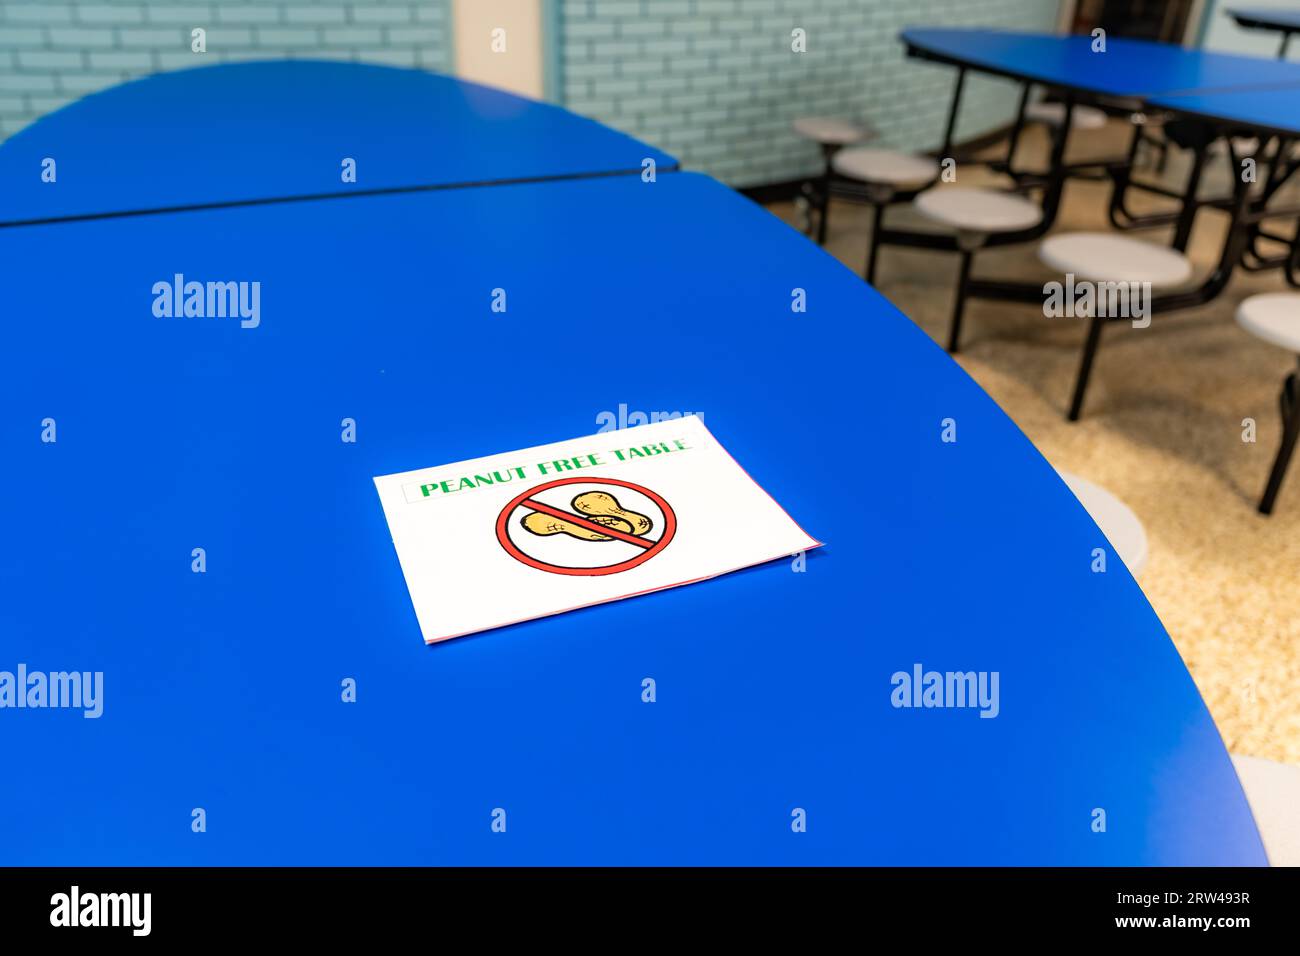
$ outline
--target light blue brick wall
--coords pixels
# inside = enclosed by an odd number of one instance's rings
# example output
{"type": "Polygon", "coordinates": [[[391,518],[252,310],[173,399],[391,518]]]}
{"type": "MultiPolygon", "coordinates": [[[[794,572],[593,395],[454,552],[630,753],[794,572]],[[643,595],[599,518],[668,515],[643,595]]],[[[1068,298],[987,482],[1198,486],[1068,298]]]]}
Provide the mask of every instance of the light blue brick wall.
{"type": "MultiPolygon", "coordinates": [[[[735,186],[785,181],[817,170],[819,151],[790,133],[790,120],[801,115],[847,115],[868,121],[881,132],[881,143],[914,150],[939,146],[955,70],[906,60],[897,36],[905,25],[984,26],[1052,32],[1056,21],[1057,0],[560,0],[559,87],[566,106],[673,152],[687,167],[704,170],[735,186]],[[798,26],[807,32],[807,53],[791,53],[791,31],[798,26]]],[[[973,136],[1012,119],[1016,105],[1015,87],[1003,81],[974,77],[966,85],[959,137],[973,136]]]]}
{"type": "MultiPolygon", "coordinates": [[[[817,151],[789,133],[789,122],[800,114],[841,114],[866,119],[881,131],[883,143],[911,149],[937,145],[954,71],[906,61],[896,35],[904,25],[983,25],[1052,30],[1056,0],[548,0],[552,6],[548,87],[564,105],[674,152],[688,165],[739,186],[796,178],[818,168],[817,151]],[[808,32],[808,53],[791,53],[789,32],[797,26],[808,32]]],[[[280,57],[338,58],[449,70],[453,62],[448,0],[0,0],[0,139],[75,98],[137,76],[209,62],[280,57]],[[190,53],[190,30],[199,25],[208,30],[208,54],[190,53]]],[[[1015,101],[1009,83],[975,77],[967,86],[960,136],[973,135],[1009,119],[1015,101]]]]}
{"type": "Polygon", "coordinates": [[[449,0],[149,0],[0,0],[0,140],[42,115],[84,95],[144,74],[228,61],[290,57],[331,58],[448,70],[452,61],[449,0]],[[191,29],[202,26],[207,32],[207,54],[191,53],[191,29]]]}

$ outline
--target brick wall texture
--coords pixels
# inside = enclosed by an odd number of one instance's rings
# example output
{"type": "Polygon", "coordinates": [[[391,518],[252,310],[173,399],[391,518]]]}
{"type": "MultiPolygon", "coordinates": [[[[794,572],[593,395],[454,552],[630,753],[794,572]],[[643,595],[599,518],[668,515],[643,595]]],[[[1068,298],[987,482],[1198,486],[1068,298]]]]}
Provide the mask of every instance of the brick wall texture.
{"type": "MultiPolygon", "coordinates": [[[[912,150],[939,146],[956,71],[906,59],[897,35],[904,26],[983,26],[1052,32],[1057,12],[1056,0],[561,0],[560,83],[567,106],[675,153],[687,167],[705,170],[734,186],[784,181],[820,168],[819,150],[790,133],[790,121],[801,115],[844,115],[867,121],[881,133],[881,144],[912,150]],[[806,53],[792,53],[792,30],[806,31],[806,53]]],[[[972,76],[966,85],[959,136],[972,136],[1013,118],[1016,88],[1006,82],[972,76]]]]}
{"type": "Polygon", "coordinates": [[[363,61],[447,71],[452,63],[448,0],[354,0],[348,3],[313,0],[212,0],[120,0],[0,0],[0,141],[46,113],[87,94],[142,75],[214,63],[243,60],[304,57],[363,61]],[[207,53],[198,54],[191,51],[191,31],[198,26],[206,29],[207,53]]]}
{"type": "MultiPolygon", "coordinates": [[[[906,25],[982,25],[1051,31],[1057,14],[1053,0],[541,0],[549,6],[543,21],[552,30],[549,87],[564,105],[677,154],[687,168],[703,170],[736,187],[792,179],[818,169],[818,150],[791,134],[790,121],[800,115],[845,114],[877,127],[883,144],[917,150],[938,145],[955,73],[950,69],[906,60],[896,35],[906,25]],[[790,49],[795,28],[806,33],[806,53],[790,49]]],[[[210,62],[285,57],[337,58],[451,71],[453,60],[450,0],[0,0],[0,140],[69,101],[137,76],[210,62]],[[191,52],[191,29],[205,27],[208,53],[191,52]]],[[[1015,89],[1004,81],[973,76],[966,89],[960,136],[974,135],[1011,118],[1015,89]]]]}

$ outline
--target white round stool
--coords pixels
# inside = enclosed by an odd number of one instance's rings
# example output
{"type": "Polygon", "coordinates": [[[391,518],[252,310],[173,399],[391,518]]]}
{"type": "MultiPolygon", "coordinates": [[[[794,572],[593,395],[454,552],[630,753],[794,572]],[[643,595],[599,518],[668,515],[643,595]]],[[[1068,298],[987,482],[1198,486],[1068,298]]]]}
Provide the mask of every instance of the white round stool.
{"type": "Polygon", "coordinates": [[[1237,322],[1250,333],[1270,343],[1300,354],[1300,292],[1280,292],[1255,295],[1243,301],[1238,308],[1236,315],[1237,322]]]}
{"type": "Polygon", "coordinates": [[[1096,524],[1134,578],[1140,575],[1148,559],[1149,547],[1145,529],[1131,508],[1107,489],[1071,473],[1060,471],[1059,475],[1096,524]]]}
{"type": "Polygon", "coordinates": [[[1261,836],[1271,866],[1300,866],[1300,767],[1255,757],[1233,754],[1231,758],[1261,836]]]}
{"type": "Polygon", "coordinates": [[[819,180],[803,182],[799,199],[806,234],[812,234],[810,209],[815,208],[818,213],[817,242],[824,244],[827,236],[830,199],[830,164],[834,155],[844,146],[871,138],[874,134],[869,128],[850,119],[839,117],[815,116],[796,118],[791,125],[796,134],[817,144],[821,149],[824,166],[819,180]]]}
{"type": "MultiPolygon", "coordinates": [[[[1045,265],[1074,279],[1095,283],[1149,284],[1151,289],[1175,286],[1187,280],[1192,275],[1192,265],[1186,256],[1177,250],[1110,233],[1079,232],[1053,235],[1039,245],[1038,256],[1045,265]]],[[[1079,417],[1091,370],[1100,341],[1102,327],[1108,318],[1116,318],[1095,310],[1089,318],[1089,326],[1068,417],[1075,422],[1079,417]]],[[[1125,290],[1126,302],[1132,299],[1125,290]]],[[[1149,311],[1151,304],[1148,300],[1146,306],[1149,311]]]]}
{"type": "Polygon", "coordinates": [[[990,235],[1020,231],[1038,225],[1042,218],[1042,210],[1038,205],[1018,195],[989,189],[958,187],[933,188],[920,194],[914,201],[915,209],[927,218],[955,230],[961,261],[947,348],[951,354],[959,350],[961,325],[973,253],[984,245],[990,235]]]}
{"type": "Polygon", "coordinates": [[[843,146],[866,139],[869,135],[869,130],[864,126],[852,120],[838,117],[818,117],[801,117],[794,120],[792,125],[795,132],[802,137],[824,146],[843,146]]]}
{"type": "MultiPolygon", "coordinates": [[[[1058,102],[1045,102],[1039,101],[1026,106],[1024,112],[1024,120],[1057,128],[1064,124],[1065,104],[1058,102]]],[[[1095,130],[1105,127],[1108,118],[1106,113],[1098,108],[1086,105],[1075,104],[1071,111],[1071,130],[1095,130]]]]}
{"type": "Polygon", "coordinates": [[[939,176],[939,164],[932,158],[886,149],[862,146],[843,150],[837,154],[832,162],[833,169],[840,175],[874,185],[885,185],[897,188],[924,186],[939,176]]]}
{"type": "Polygon", "coordinates": [[[1057,234],[1046,239],[1039,245],[1038,256],[1043,263],[1059,272],[1073,274],[1078,278],[1099,282],[1148,282],[1159,288],[1174,286],[1186,281],[1192,274],[1191,261],[1182,253],[1174,249],[1110,233],[1079,232],[1057,234]]]}
{"type": "Polygon", "coordinates": [[[834,172],[840,176],[866,185],[866,200],[873,208],[873,222],[864,276],[867,282],[873,283],[878,247],[878,236],[881,229],[884,208],[900,194],[909,195],[935,181],[939,177],[940,168],[937,161],[929,157],[864,146],[855,146],[841,150],[832,158],[831,165],[834,172]]]}
{"type": "MultiPolygon", "coordinates": [[[[1244,329],[1262,340],[1300,355],[1300,293],[1282,292],[1251,296],[1242,302],[1236,313],[1237,322],[1244,329]]],[[[1283,437],[1258,509],[1263,514],[1271,514],[1279,490],[1300,435],[1300,383],[1296,372],[1292,372],[1284,381],[1279,400],[1283,424],[1283,437]]]]}

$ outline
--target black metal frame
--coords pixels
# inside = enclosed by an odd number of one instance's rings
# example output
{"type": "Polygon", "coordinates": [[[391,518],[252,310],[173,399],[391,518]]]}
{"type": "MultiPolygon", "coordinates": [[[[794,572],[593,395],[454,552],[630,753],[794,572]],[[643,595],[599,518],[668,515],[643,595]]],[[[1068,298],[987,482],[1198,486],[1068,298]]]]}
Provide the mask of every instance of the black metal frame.
{"type": "MultiPolygon", "coordinates": [[[[1113,180],[1108,215],[1113,225],[1121,231],[1173,225],[1172,248],[1185,252],[1200,209],[1213,209],[1229,214],[1229,227],[1219,261],[1205,281],[1193,289],[1155,296],[1150,303],[1151,314],[1207,304],[1221,294],[1238,264],[1251,272],[1280,268],[1291,286],[1300,288],[1300,222],[1291,237],[1264,229],[1266,221],[1278,219],[1300,220],[1300,207],[1269,208],[1270,199],[1300,168],[1300,161],[1287,158],[1296,137],[1291,131],[1277,128],[1252,128],[1206,116],[1186,114],[1165,124],[1166,139],[1193,151],[1193,163],[1182,192],[1134,179],[1132,174],[1144,131],[1136,122],[1126,159],[1101,165],[1113,180]],[[1234,172],[1232,196],[1202,199],[1197,195],[1211,143],[1223,136],[1234,172]],[[1257,136],[1256,164],[1267,164],[1268,174],[1257,193],[1236,171],[1242,163],[1231,138],[1241,133],[1257,136]],[[1178,211],[1138,216],[1128,211],[1127,198],[1130,188],[1180,200],[1178,211]],[[1264,254],[1257,246],[1262,240],[1290,247],[1285,254],[1264,254]]],[[[1056,220],[1066,179],[1079,175],[1082,165],[1068,166],[1063,161],[1078,91],[1072,88],[1055,90],[1065,103],[1064,119],[1054,136],[1047,176],[1016,170],[1012,161],[1023,125],[1031,80],[980,68],[984,72],[1019,80],[1024,84],[1006,158],[987,165],[1013,177],[1019,189],[1042,188],[1043,220],[1031,229],[988,236],[985,246],[1004,245],[1034,240],[1046,233],[1056,220]]],[[[968,297],[1041,303],[1044,297],[1040,285],[969,277],[973,249],[964,249],[956,236],[875,229],[872,242],[960,252],[962,258],[948,344],[950,353],[958,350],[962,311],[968,297]]],[[[1269,515],[1300,435],[1300,386],[1297,373],[1289,375],[1279,398],[1285,431],[1258,510],[1269,515]]],[[[1069,421],[1079,420],[1105,324],[1126,319],[1096,316],[1090,317],[1067,415],[1069,421]]],[[[968,64],[937,57],[909,46],[909,55],[953,65],[958,71],[940,155],[949,155],[968,64]]]]}
{"type": "MultiPolygon", "coordinates": [[[[1206,303],[1221,292],[1242,254],[1240,226],[1248,228],[1250,240],[1261,238],[1293,246],[1297,240],[1263,230],[1262,223],[1270,219],[1300,218],[1300,209],[1266,209],[1268,202],[1282,185],[1300,169],[1300,161],[1267,162],[1285,154],[1293,140],[1267,130],[1250,130],[1204,117],[1168,124],[1170,139],[1195,151],[1193,167],[1181,192],[1136,180],[1131,175],[1138,136],[1136,129],[1127,158],[1116,162],[1067,165],[1063,163],[1076,97],[1073,88],[1059,91],[1066,105],[1064,121],[1055,132],[1048,174],[1024,174],[1032,186],[1042,188],[1043,219],[1033,228],[989,236],[986,246],[1012,245],[1039,238],[1054,225],[1065,183],[1083,168],[1101,166],[1110,174],[1114,185],[1110,207],[1112,222],[1121,230],[1175,225],[1172,247],[1185,251],[1200,208],[1211,208],[1229,213],[1232,227],[1218,266],[1207,281],[1195,290],[1158,297],[1155,302],[1165,309],[1184,308],[1206,303]],[[1234,176],[1234,195],[1201,200],[1197,195],[1209,145],[1221,136],[1229,137],[1229,152],[1234,167],[1239,161],[1230,138],[1240,132],[1261,135],[1259,155],[1270,170],[1260,195],[1251,202],[1250,186],[1234,176]],[[1179,211],[1137,217],[1127,211],[1127,191],[1131,188],[1179,200],[1179,211]],[[1277,149],[1267,150],[1270,136],[1278,141],[1277,149]]],[[[967,292],[972,296],[1015,301],[1041,301],[1042,290],[1036,285],[972,278],[967,292]]],[[[883,229],[881,243],[959,252],[956,236],[883,229]]],[[[955,63],[959,72],[948,114],[942,154],[951,150],[951,132],[954,128],[967,66],[955,63]]],[[[1295,255],[1256,256],[1253,268],[1284,268],[1295,255]]],[[[1018,115],[1014,130],[1023,125],[1023,115],[1018,115]]],[[[1006,160],[994,164],[1005,170],[1006,160]]]]}
{"type": "MultiPolygon", "coordinates": [[[[883,185],[867,184],[835,174],[832,165],[833,156],[840,150],[846,147],[842,144],[821,144],[825,165],[822,175],[803,184],[801,194],[807,198],[818,217],[816,240],[819,245],[826,244],[830,201],[833,197],[874,206],[873,237],[878,230],[884,206],[909,201],[933,183],[928,183],[914,190],[899,190],[883,185]]],[[[869,263],[864,275],[869,283],[873,280],[876,251],[874,242],[869,254],[869,263]]]]}
{"type": "Polygon", "coordinates": [[[809,202],[810,206],[816,213],[818,222],[817,226],[816,241],[819,245],[824,245],[827,237],[831,187],[833,175],[831,165],[834,155],[844,145],[838,144],[819,143],[823,159],[823,171],[819,177],[805,181],[799,191],[809,202]]]}
{"type": "Polygon", "coordinates": [[[873,206],[873,220],[863,277],[869,283],[874,283],[875,267],[878,256],[878,237],[881,231],[884,210],[887,206],[909,202],[934,183],[928,183],[915,189],[901,190],[882,184],[870,184],[840,176],[828,169],[828,173],[816,182],[815,186],[811,181],[804,184],[803,193],[815,207],[819,216],[818,243],[824,245],[826,236],[825,227],[830,198],[873,206]]]}
{"type": "MultiPolygon", "coordinates": [[[[1222,293],[1247,247],[1253,231],[1272,218],[1300,219],[1300,208],[1265,208],[1266,199],[1251,202],[1251,185],[1236,177],[1234,181],[1234,193],[1225,210],[1230,216],[1228,233],[1217,265],[1203,283],[1193,289],[1155,296],[1150,304],[1152,314],[1197,306],[1210,302],[1222,293]]],[[[1100,342],[1102,326],[1108,322],[1128,320],[1108,317],[1092,317],[1090,321],[1067,417],[1072,422],[1080,417],[1090,375],[1100,342]]],[[[1013,301],[1042,302],[1042,288],[1034,284],[987,280],[971,280],[967,288],[967,296],[1013,301]]],[[[1174,220],[1177,226],[1174,241],[1174,248],[1184,249],[1198,210],[1205,207],[1224,209],[1224,202],[1196,202],[1191,200],[1199,183],[1199,176],[1191,176],[1189,180],[1183,208],[1174,220]]],[[[1300,257],[1294,239],[1292,255],[1269,266],[1287,268],[1288,281],[1300,280],[1300,257]]],[[[1166,216],[1161,224],[1169,224],[1166,216]]]]}
{"type": "MultiPolygon", "coordinates": [[[[1064,100],[1066,109],[1063,124],[1054,137],[1049,170],[1046,174],[1030,173],[1008,173],[1018,180],[1025,179],[1022,186],[1018,181],[1018,190],[1040,188],[1044,191],[1041,199],[1043,218],[1037,225],[1023,230],[996,234],[989,237],[985,245],[992,246],[1018,244],[1039,238],[1049,230],[1059,210],[1065,180],[1082,168],[1094,168],[1101,164],[1093,163],[1069,167],[1063,163],[1066,137],[1060,133],[1068,128],[1073,116],[1074,98],[1068,94],[1064,100]]],[[[952,235],[882,229],[880,243],[958,252],[957,239],[952,235]]],[[[945,157],[952,152],[951,136],[960,102],[960,96],[965,69],[961,69],[950,109],[944,143],[938,154],[945,157]]],[[[1019,114],[1016,125],[1023,125],[1023,116],[1019,114]]]]}
{"type": "MultiPolygon", "coordinates": [[[[1026,229],[983,236],[977,246],[964,244],[958,235],[881,228],[881,209],[875,217],[866,281],[873,282],[875,262],[879,245],[897,245],[959,252],[960,256],[959,275],[950,322],[948,351],[959,351],[961,326],[967,299],[972,296],[1007,297],[999,293],[1008,291],[1011,299],[1041,302],[1041,289],[1031,286],[1020,289],[1020,284],[1000,283],[972,279],[970,273],[974,252],[979,248],[1016,244],[1038,239],[1050,229],[1059,211],[1065,181],[1085,168],[1095,168],[1102,164],[1094,163],[1069,166],[1063,160],[1075,103],[1073,94],[1067,91],[1064,96],[1065,110],[1061,126],[1055,131],[1048,171],[1044,174],[1015,170],[1013,162],[1015,149],[1022,129],[1031,84],[1025,81],[1006,159],[990,164],[1011,176],[1016,182],[1017,191],[1041,189],[1042,218],[1036,225],[1026,229]]],[[[941,158],[952,153],[953,138],[967,69],[960,66],[945,126],[944,141],[937,153],[941,158]]]]}

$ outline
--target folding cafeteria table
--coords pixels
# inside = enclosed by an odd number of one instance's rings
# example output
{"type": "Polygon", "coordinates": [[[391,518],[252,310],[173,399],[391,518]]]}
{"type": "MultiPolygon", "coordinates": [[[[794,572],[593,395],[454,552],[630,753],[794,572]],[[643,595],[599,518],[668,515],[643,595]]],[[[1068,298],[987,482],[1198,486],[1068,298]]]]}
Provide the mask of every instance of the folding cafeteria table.
{"type": "Polygon", "coordinates": [[[1255,88],[1239,88],[1223,90],[1198,90],[1150,97],[1150,106],[1188,117],[1207,121],[1225,129],[1249,131],[1265,136],[1300,137],[1300,80],[1293,84],[1255,88]]]}
{"type": "MultiPolygon", "coordinates": [[[[1300,83],[1268,87],[1184,92],[1153,97],[1149,101],[1150,106],[1203,126],[1210,131],[1210,136],[1252,136],[1260,139],[1256,158],[1268,161],[1267,178],[1260,193],[1248,196],[1249,204],[1243,203],[1234,219],[1232,233],[1242,226],[1250,232],[1252,240],[1260,234],[1261,223],[1273,219],[1300,219],[1300,208],[1270,205],[1279,188],[1292,177],[1300,166],[1293,147],[1300,134],[1300,83]],[[1271,157],[1264,157],[1268,140],[1277,140],[1271,157]]],[[[1256,261],[1263,264],[1264,258],[1256,255],[1256,261]]],[[[1236,156],[1234,151],[1233,160],[1249,158],[1236,156]]]]}
{"type": "Polygon", "coordinates": [[[0,714],[0,742],[16,775],[0,793],[0,862],[12,864],[1265,864],[1265,855],[1223,743],[1172,642],[1118,558],[1094,574],[1101,533],[1021,432],[924,333],[851,272],[766,212],[703,175],[677,172],[651,182],[625,175],[245,205],[0,229],[0,260],[20,269],[0,290],[6,342],[0,353],[0,512],[11,546],[0,557],[0,668],[103,671],[104,715],[32,710],[0,714]],[[425,647],[371,477],[594,432],[601,412],[621,406],[696,412],[749,473],[827,547],[710,581],[425,647]],[[150,288],[173,276],[262,282],[260,324],[153,316],[150,288]],[[893,707],[891,675],[914,669],[999,674],[999,709],[893,707]],[[192,573],[193,548],[205,548],[207,572],[192,573]],[[57,421],[57,442],[40,441],[43,420],[57,421]],[[356,422],[356,443],[340,441],[342,419],[356,422]],[[643,678],[657,681],[657,701],[642,702],[643,678]],[[206,811],[206,833],[191,830],[192,809],[206,811]],[[507,312],[490,309],[496,288],[508,292],[507,312]],[[339,699],[346,678],[356,680],[356,703],[339,699]],[[507,812],[507,832],[492,830],[494,810],[507,812]]]}
{"type": "MultiPolygon", "coordinates": [[[[899,34],[909,57],[957,67],[958,73],[939,155],[952,155],[952,142],[967,70],[1019,81],[1023,86],[1012,142],[1017,140],[1031,84],[1040,84],[1060,92],[1066,104],[1066,119],[1054,138],[1050,172],[1043,203],[1045,214],[1042,223],[1034,229],[995,238],[995,245],[1016,242],[1043,235],[1054,222],[1065,177],[1063,168],[1071,108],[1078,99],[1105,99],[1123,101],[1136,108],[1153,97],[1191,91],[1209,91],[1300,84],[1300,63],[1221,53],[1137,39],[1106,37],[1104,49],[1095,48],[1092,36],[1056,35],[964,28],[914,28],[899,34]]],[[[1176,216],[1179,248],[1184,247],[1194,211],[1190,206],[1176,216]]],[[[891,235],[891,241],[905,241],[901,236],[891,235]]],[[[1186,194],[1194,196],[1194,181],[1186,194]]]]}
{"type": "MultiPolygon", "coordinates": [[[[1237,263],[1252,271],[1280,268],[1290,287],[1300,287],[1300,206],[1280,204],[1276,200],[1280,187],[1293,177],[1300,165],[1294,154],[1294,142],[1300,135],[1300,86],[1274,88],[1194,93],[1156,98],[1152,105],[1203,124],[1225,135],[1247,134],[1259,137],[1260,146],[1272,139],[1276,141],[1266,179],[1248,206],[1240,201],[1234,207],[1227,248],[1217,271],[1225,280],[1237,263]],[[1279,220],[1291,222],[1290,235],[1265,229],[1265,225],[1279,220]],[[1262,239],[1286,250],[1271,255],[1259,246],[1262,239]]],[[[1294,430],[1297,411],[1293,374],[1284,382],[1279,399],[1285,434],[1274,462],[1258,508],[1262,514],[1271,514],[1295,445],[1294,430]]],[[[1300,327],[1300,311],[1293,307],[1295,327],[1300,327]]],[[[1245,191],[1245,185],[1238,185],[1238,195],[1245,191]]],[[[1287,345],[1286,338],[1274,344],[1287,345]]]]}
{"type": "MultiPolygon", "coordinates": [[[[1104,49],[1096,48],[1092,36],[1039,34],[977,29],[905,29],[900,36],[909,56],[958,67],[959,73],[948,119],[942,155],[949,155],[964,76],[968,69],[1021,82],[1027,95],[1030,84],[1042,84],[1064,95],[1068,108],[1078,97],[1129,100],[1135,108],[1152,107],[1195,117],[1192,105],[1199,100],[1231,104],[1230,117],[1241,120],[1238,125],[1271,134],[1295,135],[1295,90],[1300,89],[1300,63],[1236,55],[1121,37],[1106,37],[1104,49]]],[[[1123,164],[1109,164],[1117,184],[1111,212],[1117,226],[1176,224],[1173,246],[1185,249],[1198,205],[1196,198],[1205,150],[1201,148],[1182,195],[1182,210],[1168,215],[1120,218],[1125,190],[1131,183],[1123,164]]],[[[1054,221],[1064,177],[1061,173],[1069,122],[1065,122],[1053,145],[1053,175],[1044,199],[1045,217],[1036,229],[994,238],[993,243],[1017,242],[1044,234],[1054,221]]]]}
{"type": "MultiPolygon", "coordinates": [[[[1043,183],[1043,218],[1035,227],[991,236],[987,245],[1003,245],[1038,240],[1054,225],[1068,171],[1064,162],[1072,106],[1078,99],[1122,100],[1129,109],[1164,109],[1167,102],[1183,102],[1180,122],[1165,124],[1166,136],[1193,150],[1194,159],[1182,191],[1132,180],[1131,172],[1139,139],[1135,125],[1127,159],[1101,164],[1114,181],[1108,215],[1117,230],[1173,225],[1172,248],[1185,251],[1200,208],[1211,206],[1227,212],[1232,222],[1217,266],[1198,287],[1158,294],[1151,305],[1155,312],[1202,304],[1220,295],[1240,259],[1243,236],[1237,225],[1277,214],[1261,211],[1243,182],[1229,196],[1203,200],[1197,195],[1209,144],[1231,123],[1206,124],[1189,107],[1200,97],[1223,97],[1248,110],[1241,126],[1284,136],[1296,113],[1286,113],[1300,84],[1300,63],[1234,55],[1118,37],[1106,37],[1104,49],[1088,35],[1063,36],[974,29],[907,29],[900,36],[910,56],[959,68],[944,140],[943,155],[949,155],[965,72],[969,69],[1022,82],[1019,113],[1010,138],[1014,148],[1031,84],[1042,84],[1060,93],[1066,104],[1065,120],[1055,132],[1049,171],[1043,183]],[[1132,187],[1180,201],[1177,210],[1136,216],[1126,208],[1126,195],[1132,187]]],[[[1042,303],[1040,284],[977,278],[965,284],[966,297],[1042,303]]],[[[1093,318],[1085,343],[1068,416],[1073,421],[1080,413],[1103,318],[1093,318]]],[[[954,237],[885,228],[877,242],[949,250],[957,248],[954,237]]]]}
{"type": "Polygon", "coordinates": [[[970,28],[909,28],[899,34],[909,56],[1020,81],[1026,81],[1093,96],[1137,98],[1192,89],[1217,89],[1294,82],[1300,74],[1300,64],[1184,47],[1147,40],[1107,36],[1104,51],[1095,51],[1091,35],[1062,35],[970,28]]]}

